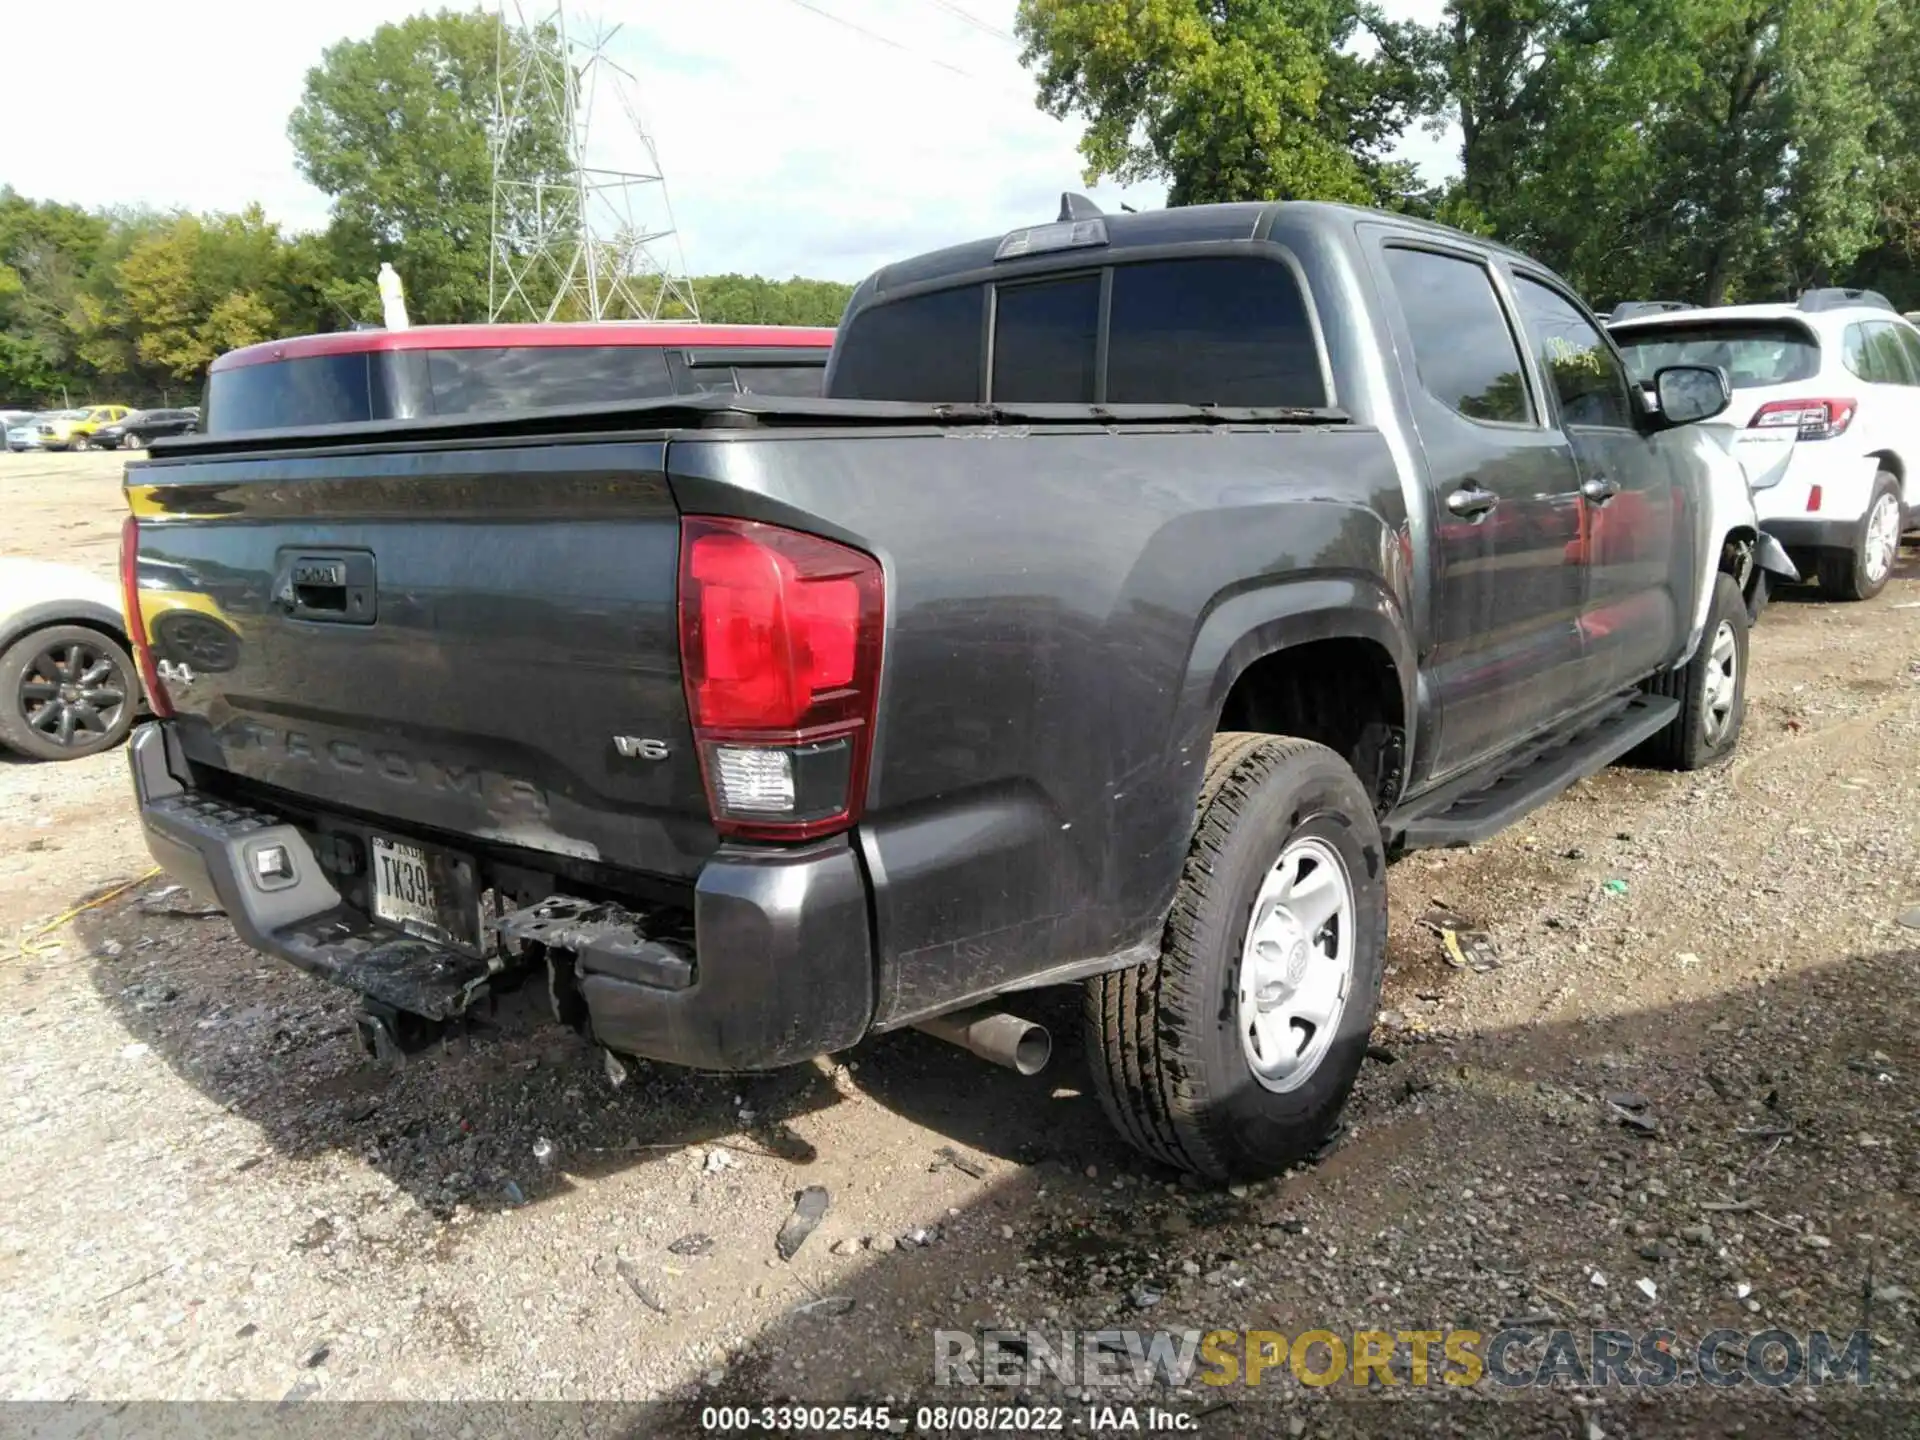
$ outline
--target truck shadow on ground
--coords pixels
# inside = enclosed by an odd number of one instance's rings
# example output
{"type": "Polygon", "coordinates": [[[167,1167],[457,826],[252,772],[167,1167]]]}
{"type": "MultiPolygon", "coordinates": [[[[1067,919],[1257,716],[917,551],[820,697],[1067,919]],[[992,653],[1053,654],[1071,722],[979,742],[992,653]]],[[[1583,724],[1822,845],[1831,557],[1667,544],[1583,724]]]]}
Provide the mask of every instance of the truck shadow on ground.
{"type": "MultiPolygon", "coordinates": [[[[1060,1051],[1044,1076],[1024,1081],[914,1033],[885,1036],[827,1062],[760,1076],[703,1076],[644,1066],[615,1091],[589,1048],[523,995],[486,1033],[392,1071],[363,1058],[349,1029],[349,997],[245,948],[219,919],[155,915],[133,900],[86,912],[77,923],[94,986],[131,1035],[288,1158],[356,1155],[436,1213],[534,1203],[579,1179],[676,1159],[687,1146],[716,1142],[785,1159],[782,1191],[808,1184],[817,1155],[794,1127],[857,1091],[985,1159],[984,1174],[951,1173],[917,1243],[830,1257],[816,1238],[789,1264],[772,1258],[781,1205],[738,1218],[718,1243],[775,1287],[782,1313],[730,1342],[724,1366],[690,1363],[674,1395],[695,1408],[646,1416],[648,1434],[694,1433],[698,1405],[844,1401],[1011,1402],[1014,1391],[932,1390],[933,1329],[1035,1324],[1058,1329],[1494,1329],[1515,1315],[1638,1330],[1876,1329],[1899,1364],[1919,1351],[1920,1236],[1920,951],[1890,950],[1795,973],[1783,984],[1753,978],[1661,1008],[1488,1031],[1392,1032],[1362,1071],[1341,1141],[1324,1157],[1275,1181],[1229,1190],[1186,1183],[1119,1146],[1083,1086],[1072,992],[1023,996],[1018,1008],[1054,1028],[1060,1051]],[[528,1159],[539,1138],[553,1141],[564,1162],[545,1172],[528,1159]],[[1750,1282],[1761,1311],[1745,1309],[1734,1282],[1750,1282]],[[1658,1303],[1642,1303],[1635,1277],[1657,1284],[1658,1303]]],[[[1388,1430],[1372,1406],[1317,1405],[1314,1435],[1462,1433],[1458,1406],[1398,1407],[1388,1430]]],[[[1277,1407],[1307,1398],[1297,1385],[1176,1402],[1149,1383],[1143,1391],[1189,1412],[1213,1406],[1206,1433],[1273,1433],[1277,1407]]],[[[1472,1434],[1521,1436],[1587,1434],[1564,1394],[1475,1409],[1472,1434]]],[[[1746,1413],[1736,1398],[1663,1395],[1658,1433],[1723,1433],[1746,1413]]],[[[665,1251],[633,1253],[635,1272],[666,1290],[679,1259],[665,1251]]],[[[1851,1412],[1828,1434],[1911,1434],[1894,1425],[1851,1412]]],[[[603,1304],[635,1304],[613,1277],[603,1304]]],[[[846,1144],[873,1143],[873,1116],[846,1144]]]]}
{"type": "MultiPolygon", "coordinates": [[[[935,1331],[1035,1326],[1047,1337],[1112,1329],[1330,1331],[1472,1328],[1487,1336],[1521,1318],[1543,1337],[1551,1327],[1673,1328],[1689,1350],[1712,1331],[1875,1332],[1877,1391],[1822,1390],[1823,1417],[1784,1411],[1760,1385],[1612,1396],[1602,1433],[1912,1435],[1920,1281],[1920,1134],[1920,950],[1853,957],[1780,983],[1744,982],[1707,997],[1606,1018],[1457,1035],[1389,1036],[1390,1050],[1363,1068],[1342,1141],[1324,1158],[1275,1180],[1229,1190],[1176,1184],[1137,1160],[1091,1179],[1055,1159],[995,1178],[948,1218],[929,1247],[864,1257],[852,1273],[825,1281],[816,1267],[788,1313],[759,1331],[725,1371],[690,1377],[676,1398],[706,1406],[812,1403],[1012,1404],[1062,1400],[1060,1386],[934,1387],[935,1331]]],[[[1263,1389],[1195,1387],[1186,1400],[1153,1382],[1105,1397],[1209,1414],[1205,1434],[1302,1434],[1288,1416],[1311,1415],[1311,1435],[1587,1436],[1595,1433],[1569,1389],[1506,1395],[1511,1404],[1366,1405],[1352,1385],[1311,1392],[1283,1375],[1263,1389]]],[[[1117,1340],[1109,1371],[1132,1368],[1117,1340]]],[[[1539,1343],[1514,1362],[1541,1364],[1539,1343]]]]}
{"type": "Polygon", "coordinates": [[[1042,1077],[1024,1079],[913,1030],[884,1035],[830,1059],[765,1073],[711,1074],[630,1061],[618,1086],[596,1047],[554,1020],[538,979],[505,996],[465,1034],[435,1044],[397,1066],[375,1061],[363,1051],[353,1029],[354,997],[244,946],[219,913],[181,913],[184,896],[153,902],[164,880],[77,916],[74,936],[89,958],[91,983],[129,1035],[230,1113],[255,1124],[272,1151],[296,1159],[340,1152],[359,1155],[430,1211],[510,1209],[547,1198],[580,1179],[681,1159],[690,1148],[722,1142],[729,1151],[783,1158],[801,1175],[817,1156],[793,1122],[842,1103],[855,1090],[967,1150],[1024,1164],[1066,1154],[1077,1164],[1112,1163],[1124,1153],[1078,1076],[1078,992],[1034,992],[1017,1007],[1054,1029],[1057,1058],[1042,1077]]]}

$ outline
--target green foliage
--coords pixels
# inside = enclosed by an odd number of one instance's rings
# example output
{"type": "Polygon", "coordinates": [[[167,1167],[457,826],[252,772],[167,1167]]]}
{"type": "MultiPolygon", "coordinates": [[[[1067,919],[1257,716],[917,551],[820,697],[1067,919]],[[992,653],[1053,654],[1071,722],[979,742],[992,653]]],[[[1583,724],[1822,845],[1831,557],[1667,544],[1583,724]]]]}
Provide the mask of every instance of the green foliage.
{"type": "MultiPolygon", "coordinates": [[[[379,309],[372,279],[382,261],[390,261],[405,279],[410,315],[424,323],[486,320],[494,180],[490,138],[504,37],[498,17],[485,11],[441,11],[382,26],[367,39],[341,41],[306,76],[304,94],[287,127],[302,175],[333,200],[333,217],[328,236],[334,274],[368,278],[327,292],[327,300],[355,318],[377,320],[379,309]]],[[[557,122],[544,126],[525,124],[507,140],[507,176],[528,183],[562,174],[567,164],[565,134],[557,122]]]]}
{"type": "Polygon", "coordinates": [[[701,319],[708,323],[836,326],[853,289],[852,285],[794,277],[781,282],[761,277],[727,274],[718,276],[694,278],[693,285],[701,319]]]}
{"type": "Polygon", "coordinates": [[[1463,188],[1501,237],[1553,264],[1592,295],[1657,295],[1713,303],[1774,296],[1842,272],[1875,238],[1881,170],[1872,137],[1883,126],[1884,105],[1868,84],[1876,27],[1897,0],[1558,0],[1453,0],[1431,43],[1463,132],[1463,188]]]}
{"type": "Polygon", "coordinates": [[[1597,297],[1668,296],[1712,303],[1773,296],[1869,271],[1911,294],[1920,253],[1920,7],[1902,0],[1450,0],[1435,27],[1388,23],[1363,0],[1021,0],[1017,22],[1043,110],[1088,121],[1081,147],[1089,178],[1166,179],[1172,204],[1253,197],[1358,200],[1412,211],[1510,242],[1555,266],[1597,297]],[[1395,141],[1419,119],[1454,119],[1462,134],[1460,179],[1434,191],[1387,158],[1395,141]]]}
{"type": "Polygon", "coordinates": [[[1387,25],[1371,6],[1348,0],[1108,0],[1021,0],[1015,25],[1037,79],[1041,108],[1056,116],[1082,115],[1089,125],[1080,145],[1088,179],[1167,180],[1170,205],[1268,198],[1316,198],[1378,203],[1403,199],[1416,188],[1408,168],[1388,163],[1385,154],[1406,123],[1424,87],[1414,29],[1387,25]],[[1369,58],[1350,52],[1349,45],[1365,34],[1378,47],[1369,58]]]}

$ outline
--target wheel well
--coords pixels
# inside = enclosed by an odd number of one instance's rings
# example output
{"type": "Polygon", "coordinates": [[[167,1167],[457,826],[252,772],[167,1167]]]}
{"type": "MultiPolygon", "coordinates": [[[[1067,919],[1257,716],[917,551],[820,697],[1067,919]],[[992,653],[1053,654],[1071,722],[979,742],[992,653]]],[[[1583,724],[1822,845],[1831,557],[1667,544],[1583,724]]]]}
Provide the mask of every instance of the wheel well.
{"type": "Polygon", "coordinates": [[[1403,694],[1397,670],[1389,652],[1375,641],[1357,638],[1333,638],[1288,647],[1258,659],[1238,676],[1222,707],[1218,729],[1290,736],[1321,743],[1347,759],[1384,811],[1397,798],[1402,772],[1405,730],[1403,694]]]}
{"type": "Polygon", "coordinates": [[[19,641],[43,630],[60,627],[87,628],[112,640],[131,657],[132,651],[130,640],[122,628],[110,625],[90,616],[55,616],[50,618],[38,619],[0,640],[0,652],[6,651],[19,641]]]}
{"type": "Polygon", "coordinates": [[[1898,455],[1889,451],[1882,451],[1870,456],[1878,462],[1881,468],[1889,472],[1904,486],[1906,478],[1904,464],[1898,455]]]}

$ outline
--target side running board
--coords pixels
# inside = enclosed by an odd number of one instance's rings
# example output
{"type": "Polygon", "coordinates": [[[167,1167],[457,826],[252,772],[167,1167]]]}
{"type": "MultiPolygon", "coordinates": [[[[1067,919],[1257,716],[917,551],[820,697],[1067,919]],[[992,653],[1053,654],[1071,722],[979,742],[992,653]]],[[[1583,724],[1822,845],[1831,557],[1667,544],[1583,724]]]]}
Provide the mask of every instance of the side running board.
{"type": "Polygon", "coordinates": [[[1556,796],[1577,781],[1596,772],[1661,731],[1680,711],[1677,699],[1638,693],[1622,696],[1563,731],[1495,768],[1471,773],[1412,800],[1391,815],[1383,828],[1405,850],[1459,847],[1481,843],[1556,796]]]}

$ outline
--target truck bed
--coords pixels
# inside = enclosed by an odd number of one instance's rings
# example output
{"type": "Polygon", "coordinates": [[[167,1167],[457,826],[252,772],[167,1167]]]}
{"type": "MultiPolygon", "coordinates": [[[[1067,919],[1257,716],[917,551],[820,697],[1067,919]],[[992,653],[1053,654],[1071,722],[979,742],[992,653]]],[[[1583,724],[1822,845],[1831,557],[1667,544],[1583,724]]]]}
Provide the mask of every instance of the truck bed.
{"type": "MultiPolygon", "coordinates": [[[[690,722],[675,614],[683,523],[700,515],[786,527],[874,557],[885,572],[885,646],[862,814],[834,843],[852,851],[866,885],[874,969],[870,1021],[885,1027],[1012,985],[1096,970],[1151,939],[1164,911],[1233,645],[1256,623],[1229,578],[1284,574],[1299,603],[1351,614],[1390,642],[1409,576],[1386,574],[1406,514],[1400,480],[1382,435],[1333,411],[1226,411],[1183,406],[938,406],[714,396],[641,405],[176,441],[129,469],[140,605],[175,713],[169,738],[191,791],[285,815],[348,855],[380,835],[568,894],[687,906],[731,864],[760,862],[783,847],[717,832],[690,722]]],[[[365,880],[334,878],[350,904],[365,880]]]]}

